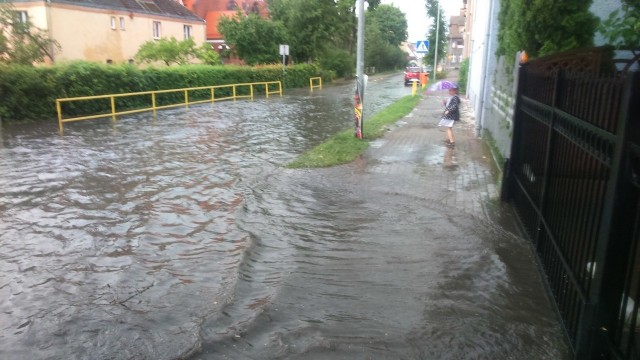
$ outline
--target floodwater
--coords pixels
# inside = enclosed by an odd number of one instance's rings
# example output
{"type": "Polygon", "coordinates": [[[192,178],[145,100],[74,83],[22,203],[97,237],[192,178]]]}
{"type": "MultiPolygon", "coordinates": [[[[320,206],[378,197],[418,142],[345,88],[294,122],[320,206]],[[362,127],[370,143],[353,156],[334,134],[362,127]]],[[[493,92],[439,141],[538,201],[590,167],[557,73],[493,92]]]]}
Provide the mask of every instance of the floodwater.
{"type": "MultiPolygon", "coordinates": [[[[555,318],[549,314],[541,287],[529,284],[538,277],[528,247],[515,236],[489,221],[419,204],[392,194],[382,196],[360,185],[340,168],[290,171],[282,166],[334,133],[352,126],[352,84],[326,87],[320,91],[294,90],[281,97],[202,105],[128,117],[117,121],[97,120],[65,125],[65,136],[57,134],[57,124],[4,125],[0,139],[0,358],[7,359],[563,359],[566,355],[555,318]]],[[[373,113],[408,93],[399,74],[370,80],[365,106],[373,113]]]]}

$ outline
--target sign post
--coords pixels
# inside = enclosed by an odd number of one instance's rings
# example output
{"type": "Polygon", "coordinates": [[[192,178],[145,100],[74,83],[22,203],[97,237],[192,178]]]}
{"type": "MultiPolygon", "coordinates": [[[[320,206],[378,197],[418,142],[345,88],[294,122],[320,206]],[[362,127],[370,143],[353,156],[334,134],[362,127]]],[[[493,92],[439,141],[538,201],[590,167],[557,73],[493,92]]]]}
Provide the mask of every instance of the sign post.
{"type": "Polygon", "coordinates": [[[416,51],[417,53],[426,54],[429,52],[429,40],[421,40],[416,43],[416,51]]]}
{"type": "Polygon", "coordinates": [[[365,86],[366,79],[364,73],[364,50],[365,44],[364,39],[365,23],[364,0],[357,0],[357,12],[356,12],[358,20],[357,34],[356,79],[354,106],[355,118],[354,124],[354,135],[359,139],[363,139],[363,109],[365,86]]]}
{"type": "Polygon", "coordinates": [[[280,44],[279,47],[279,54],[282,55],[283,73],[283,86],[284,88],[285,72],[286,56],[290,55],[289,54],[289,45],[280,44]]]}

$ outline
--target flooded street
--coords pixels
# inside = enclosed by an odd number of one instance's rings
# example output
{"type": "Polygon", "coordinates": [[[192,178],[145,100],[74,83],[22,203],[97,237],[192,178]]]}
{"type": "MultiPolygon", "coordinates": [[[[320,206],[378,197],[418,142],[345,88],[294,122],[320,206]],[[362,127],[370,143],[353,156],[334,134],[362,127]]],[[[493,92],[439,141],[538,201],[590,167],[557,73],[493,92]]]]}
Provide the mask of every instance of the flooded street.
{"type": "MultiPolygon", "coordinates": [[[[422,203],[396,189],[380,192],[381,182],[356,176],[359,164],[316,170],[288,170],[282,166],[333,134],[352,126],[353,83],[313,91],[292,89],[282,97],[201,105],[123,118],[114,123],[107,119],[66,124],[64,137],[57,134],[57,123],[4,126],[0,135],[0,353],[1,359],[370,359],[494,359],[562,359],[565,355],[556,335],[558,324],[540,305],[544,290],[529,279],[538,278],[528,246],[520,239],[483,218],[462,214],[434,203],[422,203]]],[[[411,92],[399,74],[369,80],[364,119],[411,92]]]]}

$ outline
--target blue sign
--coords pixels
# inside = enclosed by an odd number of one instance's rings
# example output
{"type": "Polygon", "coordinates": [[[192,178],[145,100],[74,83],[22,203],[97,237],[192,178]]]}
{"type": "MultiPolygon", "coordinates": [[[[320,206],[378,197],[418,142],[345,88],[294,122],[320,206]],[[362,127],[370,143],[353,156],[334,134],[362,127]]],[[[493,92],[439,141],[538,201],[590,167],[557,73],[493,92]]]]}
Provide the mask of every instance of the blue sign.
{"type": "Polygon", "coordinates": [[[418,41],[416,44],[416,52],[419,53],[428,53],[429,51],[429,40],[421,40],[423,41],[418,41]]]}

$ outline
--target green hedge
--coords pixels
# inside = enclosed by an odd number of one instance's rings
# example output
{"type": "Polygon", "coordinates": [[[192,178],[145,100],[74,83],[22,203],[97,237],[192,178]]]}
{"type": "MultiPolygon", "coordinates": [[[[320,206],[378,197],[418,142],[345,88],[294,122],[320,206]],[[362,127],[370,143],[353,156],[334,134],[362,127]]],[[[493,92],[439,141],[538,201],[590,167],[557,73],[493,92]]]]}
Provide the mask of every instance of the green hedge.
{"type": "MultiPolygon", "coordinates": [[[[56,118],[55,100],[59,98],[89,96],[194,87],[283,80],[282,67],[277,65],[256,67],[236,66],[218,66],[196,65],[140,69],[132,65],[107,65],[85,62],[72,62],[47,67],[13,66],[0,66],[0,117],[5,120],[15,121],[26,120],[48,120],[56,118]]],[[[296,88],[309,86],[309,78],[322,75],[321,69],[309,64],[286,66],[285,88],[296,88]]],[[[109,100],[93,101],[64,103],[63,112],[65,116],[83,115],[110,112],[109,100]]],[[[149,106],[150,96],[117,98],[117,110],[149,106]]],[[[177,100],[182,101],[180,94],[169,94],[159,98],[159,105],[177,100]]],[[[190,99],[194,96],[194,100],[207,95],[203,93],[190,94],[190,99]]],[[[255,88],[254,91],[263,92],[264,90],[255,88]]]]}

